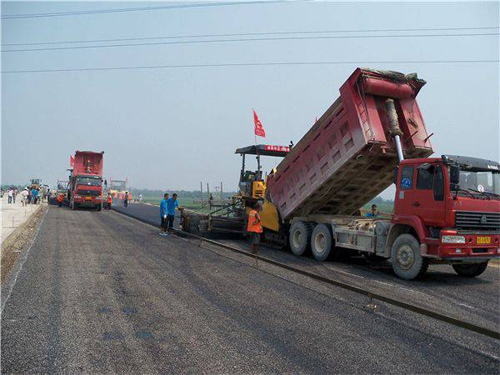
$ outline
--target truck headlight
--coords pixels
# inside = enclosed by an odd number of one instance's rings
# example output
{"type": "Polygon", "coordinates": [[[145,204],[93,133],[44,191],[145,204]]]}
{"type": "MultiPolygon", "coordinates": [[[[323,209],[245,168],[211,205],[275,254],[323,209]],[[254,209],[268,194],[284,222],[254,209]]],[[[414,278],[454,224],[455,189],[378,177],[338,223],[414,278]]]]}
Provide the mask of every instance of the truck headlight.
{"type": "Polygon", "coordinates": [[[441,241],[442,243],[461,244],[465,244],[466,241],[464,236],[450,235],[444,235],[443,237],[442,235],[441,241]]]}

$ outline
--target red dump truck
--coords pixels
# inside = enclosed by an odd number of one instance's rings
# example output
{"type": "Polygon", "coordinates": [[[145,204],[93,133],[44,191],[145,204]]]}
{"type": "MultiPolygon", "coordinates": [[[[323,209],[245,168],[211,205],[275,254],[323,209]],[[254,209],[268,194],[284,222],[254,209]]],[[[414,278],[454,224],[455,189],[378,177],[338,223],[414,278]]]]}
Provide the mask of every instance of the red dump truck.
{"type": "Polygon", "coordinates": [[[94,208],[100,211],[102,209],[103,179],[103,156],[104,152],[76,151],[73,162],[73,167],[69,179],[68,200],[70,207],[74,210],[80,207],[94,208]]]}
{"type": "Polygon", "coordinates": [[[357,69],[340,89],[340,96],[317,122],[292,149],[267,179],[265,197],[276,209],[280,228],[264,233],[269,237],[279,235],[287,237],[291,251],[300,256],[309,248],[316,259],[336,258],[347,249],[391,260],[396,275],[404,279],[413,279],[422,275],[430,263],[450,263],[458,274],[471,277],[479,275],[486,269],[488,261],[500,255],[500,168],[498,162],[467,157],[446,155],[436,158],[429,158],[433,151],[421,112],[415,98],[425,82],[416,76],[393,72],[357,69]],[[389,187],[393,182],[396,186],[394,213],[391,219],[365,218],[358,215],[361,207],[389,187]]]}

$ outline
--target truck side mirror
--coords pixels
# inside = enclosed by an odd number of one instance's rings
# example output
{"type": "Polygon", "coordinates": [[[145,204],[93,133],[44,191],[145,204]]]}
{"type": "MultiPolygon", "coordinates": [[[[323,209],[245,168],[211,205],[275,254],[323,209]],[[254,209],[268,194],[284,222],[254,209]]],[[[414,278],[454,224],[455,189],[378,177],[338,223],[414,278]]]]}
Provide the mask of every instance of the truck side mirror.
{"type": "Polygon", "coordinates": [[[397,185],[397,181],[399,169],[400,168],[396,167],[394,169],[393,178],[393,182],[396,186],[397,185]]]}
{"type": "Polygon", "coordinates": [[[460,168],[457,166],[456,165],[452,165],[451,167],[450,165],[450,184],[454,185],[458,185],[460,180],[460,168]]]}

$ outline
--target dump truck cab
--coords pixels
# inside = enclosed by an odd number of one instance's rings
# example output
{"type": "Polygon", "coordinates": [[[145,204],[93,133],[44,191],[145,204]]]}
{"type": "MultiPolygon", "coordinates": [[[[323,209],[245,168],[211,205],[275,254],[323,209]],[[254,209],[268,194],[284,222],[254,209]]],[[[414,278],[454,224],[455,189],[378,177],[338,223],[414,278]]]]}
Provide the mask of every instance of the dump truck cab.
{"type": "Polygon", "coordinates": [[[422,255],[433,260],[443,260],[453,264],[457,263],[464,264],[485,262],[498,255],[500,242],[500,167],[497,162],[475,158],[450,155],[444,155],[440,158],[428,158],[403,160],[397,170],[396,182],[395,213],[392,220],[392,238],[406,229],[417,237],[421,245],[422,255]]]}

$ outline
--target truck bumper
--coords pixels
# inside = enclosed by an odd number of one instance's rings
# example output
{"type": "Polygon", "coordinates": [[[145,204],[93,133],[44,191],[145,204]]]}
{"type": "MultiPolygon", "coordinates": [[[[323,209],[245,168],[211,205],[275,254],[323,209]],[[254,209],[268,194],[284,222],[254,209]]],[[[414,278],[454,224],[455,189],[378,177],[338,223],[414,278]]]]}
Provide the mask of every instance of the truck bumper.
{"type": "Polygon", "coordinates": [[[96,207],[102,203],[102,201],[97,199],[89,201],[87,200],[79,199],[75,199],[74,202],[76,204],[80,207],[85,208],[91,208],[96,207]]]}
{"type": "Polygon", "coordinates": [[[467,233],[457,233],[457,235],[465,237],[465,243],[461,244],[456,244],[440,243],[437,247],[437,258],[452,263],[478,263],[483,262],[500,257],[500,235],[496,234],[481,234],[477,233],[471,234],[467,233]]]}

